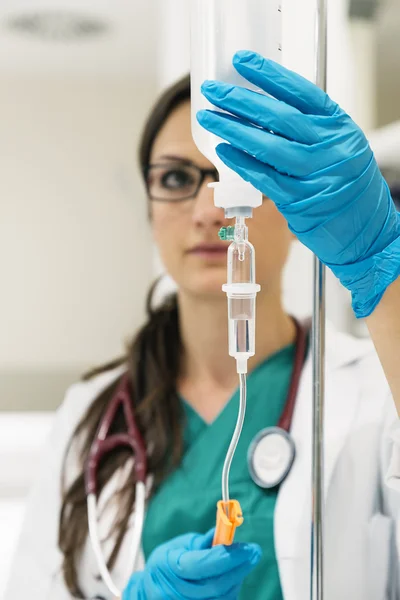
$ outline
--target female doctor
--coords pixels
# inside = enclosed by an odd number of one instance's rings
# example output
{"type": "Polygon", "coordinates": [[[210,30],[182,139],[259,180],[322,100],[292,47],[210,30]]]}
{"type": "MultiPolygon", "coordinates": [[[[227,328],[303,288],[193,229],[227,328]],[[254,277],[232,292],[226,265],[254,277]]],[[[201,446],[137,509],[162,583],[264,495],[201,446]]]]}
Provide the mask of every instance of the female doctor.
{"type": "MultiPolygon", "coordinates": [[[[365,317],[387,376],[387,381],[371,344],[328,329],[326,364],[326,537],[325,560],[327,600],[384,600],[399,595],[397,539],[400,496],[395,489],[400,472],[399,434],[393,397],[400,408],[400,375],[397,367],[400,344],[400,257],[399,218],[363,133],[329,97],[310,83],[282,67],[249,52],[239,52],[233,62],[242,76],[269,93],[269,97],[217,82],[206,82],[202,91],[213,104],[234,116],[211,111],[198,114],[201,124],[227,141],[217,148],[223,161],[266,195],[249,224],[249,238],[256,247],[257,279],[262,288],[257,300],[257,346],[248,381],[248,408],[243,433],[231,471],[231,495],[241,501],[245,519],[232,547],[210,547],[216,502],[220,497],[221,468],[237,415],[236,371],[234,361],[228,357],[226,300],[220,289],[226,278],[226,248],[216,234],[225,223],[223,211],[215,207],[207,184],[217,177],[213,167],[198,151],[191,138],[189,79],[184,79],[166,92],[151,112],[140,145],[140,164],[148,194],[151,228],[166,269],[177,283],[177,293],[158,308],[148,307],[148,319],[122,359],[100,369],[70,389],[57,417],[42,475],[33,491],[5,597],[9,600],[64,600],[71,598],[112,598],[101,580],[88,537],[84,474],[88,453],[102,417],[124,373],[130,373],[131,403],[148,452],[148,497],[141,560],[132,575],[130,546],[136,506],[131,453],[121,448],[108,454],[98,470],[99,524],[103,551],[124,599],[199,599],[304,600],[309,597],[311,428],[312,373],[309,353],[305,358],[290,429],[297,453],[288,477],[272,490],[259,487],[251,476],[246,459],[249,446],[260,430],[278,423],[285,404],[296,351],[296,324],[281,306],[281,274],[294,235],[326,263],[352,293],[355,315],[365,317]],[[385,476],[393,483],[392,490],[384,485],[385,476]]],[[[117,415],[112,431],[124,430],[122,415],[117,415]]]]}

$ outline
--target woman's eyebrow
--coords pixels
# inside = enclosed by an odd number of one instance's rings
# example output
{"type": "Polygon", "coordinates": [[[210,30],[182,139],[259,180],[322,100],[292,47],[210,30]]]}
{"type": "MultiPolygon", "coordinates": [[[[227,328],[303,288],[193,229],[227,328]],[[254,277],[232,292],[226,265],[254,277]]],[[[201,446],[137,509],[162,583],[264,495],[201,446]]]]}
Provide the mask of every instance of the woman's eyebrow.
{"type": "Polygon", "coordinates": [[[183,157],[175,155],[162,155],[158,157],[157,157],[154,162],[157,162],[161,160],[167,160],[171,161],[178,162],[189,165],[193,165],[192,161],[183,157]]]}

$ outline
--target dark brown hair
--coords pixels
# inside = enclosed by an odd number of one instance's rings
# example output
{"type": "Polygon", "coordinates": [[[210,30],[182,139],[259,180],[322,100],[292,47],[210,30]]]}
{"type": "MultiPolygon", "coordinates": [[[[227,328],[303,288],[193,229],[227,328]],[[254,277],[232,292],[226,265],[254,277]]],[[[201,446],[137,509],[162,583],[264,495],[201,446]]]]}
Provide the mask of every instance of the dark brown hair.
{"type": "MultiPolygon", "coordinates": [[[[183,350],[180,337],[177,298],[171,295],[157,310],[152,305],[154,285],[147,298],[147,320],[128,346],[126,355],[87,374],[85,380],[120,366],[125,366],[130,375],[132,394],[131,400],[137,423],[148,449],[148,471],[154,477],[153,493],[167,475],[170,469],[179,464],[182,454],[182,416],[176,385],[183,350]]],[[[101,419],[120,381],[119,377],[93,401],[82,420],[76,428],[68,446],[63,467],[63,494],[59,528],[59,546],[63,555],[62,570],[68,590],[76,597],[84,598],[78,580],[77,567],[88,533],[84,476],[84,470],[91,444],[96,434],[101,419]],[[78,447],[79,470],[76,479],[67,484],[68,472],[68,460],[78,447]]],[[[164,92],[153,108],[143,130],[139,150],[139,161],[141,172],[145,178],[154,141],[163,125],[175,108],[190,98],[190,79],[186,76],[164,92]]],[[[115,499],[119,504],[118,517],[108,535],[115,535],[116,542],[108,561],[109,569],[113,566],[118,555],[135,501],[135,488],[134,481],[131,477],[115,499]]],[[[111,477],[130,457],[129,451],[122,449],[112,453],[101,462],[97,475],[99,495],[111,477]]],[[[121,413],[117,415],[111,432],[125,430],[121,413]]]]}

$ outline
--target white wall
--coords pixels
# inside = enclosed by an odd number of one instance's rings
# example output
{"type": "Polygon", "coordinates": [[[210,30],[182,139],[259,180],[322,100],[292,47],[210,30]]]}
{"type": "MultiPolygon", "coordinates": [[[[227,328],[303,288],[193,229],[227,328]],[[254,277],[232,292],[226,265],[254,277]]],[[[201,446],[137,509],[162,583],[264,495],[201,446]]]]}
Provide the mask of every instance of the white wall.
{"type": "Polygon", "coordinates": [[[129,80],[94,80],[51,78],[43,80],[1,76],[0,81],[0,246],[1,299],[0,322],[0,369],[13,368],[87,366],[113,357],[121,351],[125,338],[142,319],[144,294],[152,277],[150,243],[144,196],[136,169],[136,146],[143,119],[154,96],[152,83],[129,80]]]}
{"type": "MultiPolygon", "coordinates": [[[[114,77],[100,80],[53,77],[43,78],[0,74],[0,369],[0,409],[23,409],[54,408],[62,399],[65,388],[78,373],[89,366],[114,357],[122,351],[124,341],[142,321],[145,292],[152,278],[152,245],[147,224],[146,205],[136,166],[136,144],[149,104],[154,98],[153,80],[134,82],[131,77],[119,80],[114,77]]],[[[52,421],[52,414],[7,414],[0,413],[0,598],[3,590],[24,511],[26,494],[39,466],[43,442],[52,421]]]]}
{"type": "Polygon", "coordinates": [[[21,414],[14,415],[2,413],[0,417],[0,559],[0,598],[2,598],[6,586],[7,574],[12,562],[22,522],[27,494],[37,475],[38,467],[42,460],[44,441],[48,437],[53,421],[53,413],[21,414]]]}

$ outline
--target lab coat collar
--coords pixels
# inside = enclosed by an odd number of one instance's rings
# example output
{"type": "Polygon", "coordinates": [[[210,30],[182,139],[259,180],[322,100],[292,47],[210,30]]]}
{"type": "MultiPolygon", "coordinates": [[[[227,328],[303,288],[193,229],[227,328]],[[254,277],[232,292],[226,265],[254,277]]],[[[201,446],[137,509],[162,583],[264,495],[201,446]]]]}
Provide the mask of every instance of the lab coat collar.
{"type": "MultiPolygon", "coordinates": [[[[326,344],[325,363],[327,372],[336,370],[358,361],[363,357],[371,353],[373,346],[370,338],[356,338],[346,333],[340,332],[328,321],[326,324],[326,344]]],[[[310,351],[307,360],[311,362],[311,353],[310,351]]],[[[311,343],[310,348],[311,351],[311,343]]]]}

